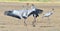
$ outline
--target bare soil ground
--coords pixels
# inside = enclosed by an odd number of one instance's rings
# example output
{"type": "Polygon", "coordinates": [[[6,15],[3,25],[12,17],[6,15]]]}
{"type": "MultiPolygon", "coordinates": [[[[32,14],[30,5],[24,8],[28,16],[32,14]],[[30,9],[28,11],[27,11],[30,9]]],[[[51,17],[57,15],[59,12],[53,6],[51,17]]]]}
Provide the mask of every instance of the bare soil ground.
{"type": "MultiPolygon", "coordinates": [[[[32,16],[28,17],[27,21],[25,22],[29,25],[25,26],[24,25],[23,20],[25,19],[21,19],[21,20],[16,18],[4,15],[4,12],[10,10],[18,10],[25,9],[22,7],[23,5],[26,6],[26,3],[7,3],[3,2],[2,4],[0,1],[0,31],[60,31],[60,4],[52,3],[32,3],[38,8],[44,10],[43,14],[52,9],[53,7],[55,10],[55,11],[51,17],[50,15],[50,25],[48,22],[47,18],[42,19],[42,17],[41,19],[42,15],[41,13],[37,19],[36,23],[36,27],[33,27],[32,25],[33,17],[32,16]]],[[[31,3],[30,4],[31,6],[31,3]]]]}

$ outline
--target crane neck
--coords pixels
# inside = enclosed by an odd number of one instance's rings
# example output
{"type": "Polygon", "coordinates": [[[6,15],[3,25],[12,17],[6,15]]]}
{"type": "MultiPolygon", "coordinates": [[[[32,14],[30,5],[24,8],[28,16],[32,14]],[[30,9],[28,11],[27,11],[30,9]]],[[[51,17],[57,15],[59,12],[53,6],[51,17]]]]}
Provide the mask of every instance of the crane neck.
{"type": "Polygon", "coordinates": [[[51,13],[55,12],[53,8],[51,11],[48,12],[53,12],[51,13]]]}
{"type": "Polygon", "coordinates": [[[31,9],[35,11],[36,8],[34,8],[36,7],[32,5],[31,9]]]}

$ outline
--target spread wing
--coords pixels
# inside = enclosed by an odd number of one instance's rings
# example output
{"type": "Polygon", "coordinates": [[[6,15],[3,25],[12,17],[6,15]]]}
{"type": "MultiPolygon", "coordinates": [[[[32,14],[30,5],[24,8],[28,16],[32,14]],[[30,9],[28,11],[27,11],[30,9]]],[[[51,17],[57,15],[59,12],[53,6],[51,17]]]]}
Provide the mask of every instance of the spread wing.
{"type": "Polygon", "coordinates": [[[35,11],[31,11],[28,16],[33,15],[31,14],[35,14],[32,16],[36,15],[36,17],[40,15],[37,14],[41,14],[43,11],[44,10],[36,9],[35,11]]]}
{"type": "Polygon", "coordinates": [[[11,16],[16,18],[21,19],[18,15],[13,14],[13,11],[5,11],[5,13],[4,14],[8,16],[11,16]]]}

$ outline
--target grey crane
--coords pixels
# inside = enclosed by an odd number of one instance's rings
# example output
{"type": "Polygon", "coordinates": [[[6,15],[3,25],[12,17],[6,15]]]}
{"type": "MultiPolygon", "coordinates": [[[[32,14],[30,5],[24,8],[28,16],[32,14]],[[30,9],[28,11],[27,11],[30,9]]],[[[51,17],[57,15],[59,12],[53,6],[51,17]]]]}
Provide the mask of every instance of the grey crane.
{"type": "MultiPolygon", "coordinates": [[[[45,16],[46,17],[48,18],[48,21],[50,21],[50,18],[49,17],[55,12],[54,9],[53,7],[52,10],[47,12],[48,13],[43,14],[42,20],[45,16]]],[[[51,22],[49,22],[49,23],[50,23],[51,22]]]]}
{"type": "Polygon", "coordinates": [[[43,10],[35,8],[34,4],[32,4],[30,11],[29,9],[27,10],[13,10],[5,11],[4,15],[5,13],[5,15],[14,17],[20,19],[24,18],[24,24],[27,25],[25,21],[26,21],[26,20],[29,16],[33,15],[34,19],[34,21],[32,23],[34,27],[36,25],[34,24],[36,21],[36,19],[39,15],[40,14],[44,11],[43,10]]]}

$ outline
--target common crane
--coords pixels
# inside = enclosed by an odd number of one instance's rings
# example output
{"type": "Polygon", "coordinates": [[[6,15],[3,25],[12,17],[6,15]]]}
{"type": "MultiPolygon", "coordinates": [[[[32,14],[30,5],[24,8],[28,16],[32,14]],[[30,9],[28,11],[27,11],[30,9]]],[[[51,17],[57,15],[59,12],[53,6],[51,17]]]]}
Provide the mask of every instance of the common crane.
{"type": "MultiPolygon", "coordinates": [[[[44,17],[47,17],[48,18],[48,22],[50,19],[49,17],[54,13],[55,11],[54,11],[54,8],[53,7],[51,11],[49,11],[47,13],[43,14],[42,20],[44,17]]],[[[50,22],[49,22],[50,23],[50,22]]]]}
{"type": "Polygon", "coordinates": [[[34,24],[36,21],[36,19],[39,15],[40,14],[44,11],[43,10],[35,8],[36,7],[32,4],[30,11],[29,9],[27,10],[13,10],[5,11],[4,15],[5,13],[5,15],[14,17],[19,19],[24,18],[25,20],[24,19],[24,24],[27,25],[25,21],[26,21],[26,20],[29,16],[33,15],[34,19],[34,21],[32,23],[34,27],[36,25],[34,24]]]}

